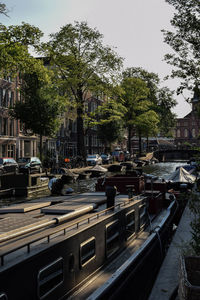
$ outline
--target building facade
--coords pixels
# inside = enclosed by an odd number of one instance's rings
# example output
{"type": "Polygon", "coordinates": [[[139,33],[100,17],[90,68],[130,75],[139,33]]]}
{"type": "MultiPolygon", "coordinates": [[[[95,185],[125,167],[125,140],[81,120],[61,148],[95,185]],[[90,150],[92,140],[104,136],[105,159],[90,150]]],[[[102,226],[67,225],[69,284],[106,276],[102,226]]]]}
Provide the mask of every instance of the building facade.
{"type": "Polygon", "coordinates": [[[192,146],[199,146],[200,144],[199,136],[200,124],[200,119],[197,113],[197,111],[199,104],[199,99],[194,93],[194,96],[192,100],[192,108],[191,112],[184,117],[182,118],[178,118],[176,122],[176,126],[174,132],[174,141],[176,146],[179,147],[183,147],[189,144],[192,146]]]}
{"type": "Polygon", "coordinates": [[[17,101],[22,101],[20,91],[20,86],[21,82],[18,76],[14,79],[8,76],[0,80],[0,157],[12,157],[16,159],[20,157],[29,156],[34,156],[37,154],[38,140],[36,136],[34,136],[29,133],[25,132],[23,128],[23,124],[18,120],[13,119],[9,114],[9,108],[13,106],[17,101]]]}
{"type": "Polygon", "coordinates": [[[9,114],[9,107],[14,105],[13,104],[15,103],[17,96],[17,89],[18,83],[17,79],[13,80],[12,79],[12,78],[8,76],[0,80],[0,156],[3,157],[11,157],[16,158],[17,152],[17,147],[16,147],[18,135],[18,125],[19,125],[18,121],[11,118],[9,114]]]}

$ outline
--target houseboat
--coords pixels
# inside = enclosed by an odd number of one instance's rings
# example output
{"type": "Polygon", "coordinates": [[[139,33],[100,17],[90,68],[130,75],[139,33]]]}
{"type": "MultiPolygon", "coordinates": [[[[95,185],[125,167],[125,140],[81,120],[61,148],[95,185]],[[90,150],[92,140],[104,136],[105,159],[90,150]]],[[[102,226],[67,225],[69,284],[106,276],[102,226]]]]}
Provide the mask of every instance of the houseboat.
{"type": "Polygon", "coordinates": [[[107,192],[101,192],[85,193],[73,196],[53,197],[42,198],[19,204],[0,208],[0,300],[23,300],[94,299],[147,299],[155,277],[162,262],[172,229],[173,219],[177,206],[174,198],[164,199],[157,209],[149,211],[149,199],[141,194],[135,196],[118,194],[109,196],[107,192]],[[113,204],[110,205],[109,197],[113,198],[113,204]]]}

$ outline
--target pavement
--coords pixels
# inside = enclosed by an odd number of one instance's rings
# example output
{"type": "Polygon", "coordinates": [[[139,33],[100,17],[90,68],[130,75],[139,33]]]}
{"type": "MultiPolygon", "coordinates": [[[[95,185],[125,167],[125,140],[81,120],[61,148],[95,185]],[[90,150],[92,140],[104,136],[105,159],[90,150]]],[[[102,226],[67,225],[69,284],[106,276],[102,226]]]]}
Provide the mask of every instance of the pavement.
{"type": "Polygon", "coordinates": [[[179,272],[180,256],[183,249],[186,245],[191,239],[191,230],[190,223],[192,219],[192,215],[188,206],[188,204],[184,211],[175,233],[174,235],[166,256],[161,267],[158,275],[148,300],[164,300],[179,299],[177,293],[174,293],[178,286],[179,282],[179,272]],[[172,297],[173,293],[176,295],[172,297]]]}

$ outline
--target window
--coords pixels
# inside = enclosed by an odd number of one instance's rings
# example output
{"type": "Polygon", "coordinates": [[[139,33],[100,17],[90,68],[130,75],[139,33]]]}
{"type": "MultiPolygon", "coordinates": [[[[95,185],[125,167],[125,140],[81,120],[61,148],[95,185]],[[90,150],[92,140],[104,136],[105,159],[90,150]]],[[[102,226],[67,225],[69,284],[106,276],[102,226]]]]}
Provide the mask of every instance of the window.
{"type": "Polygon", "coordinates": [[[81,242],[80,249],[80,267],[82,267],[84,266],[88,263],[93,259],[95,258],[96,248],[95,237],[93,237],[88,240],[82,243],[81,242]]]}
{"type": "Polygon", "coordinates": [[[94,112],[97,108],[97,103],[95,102],[91,102],[91,112],[94,112]]]}
{"type": "Polygon", "coordinates": [[[109,257],[116,252],[119,248],[119,224],[118,220],[116,221],[115,221],[106,225],[106,256],[109,257]]]}
{"type": "Polygon", "coordinates": [[[77,132],[77,123],[78,122],[74,121],[72,123],[72,132],[75,133],[77,132]]]}
{"type": "Polygon", "coordinates": [[[14,121],[12,118],[10,121],[10,136],[14,136],[14,121]]]}
{"type": "Polygon", "coordinates": [[[177,129],[177,137],[180,137],[180,129],[177,129]]]}
{"type": "Polygon", "coordinates": [[[87,134],[85,137],[85,146],[88,146],[89,144],[89,139],[87,134]]]}
{"type": "Polygon", "coordinates": [[[20,131],[23,131],[23,122],[20,121],[20,125],[19,128],[20,126],[20,131]]]}
{"type": "Polygon", "coordinates": [[[103,146],[103,144],[101,140],[99,138],[98,141],[99,146],[103,146]]]}
{"type": "Polygon", "coordinates": [[[0,136],[2,133],[2,124],[3,120],[2,122],[2,117],[0,117],[0,136]]]}
{"type": "Polygon", "coordinates": [[[97,146],[97,136],[93,136],[92,139],[93,140],[92,144],[93,146],[97,146]]]}
{"type": "Polygon", "coordinates": [[[184,137],[188,137],[188,129],[184,129],[184,137]]]}
{"type": "Polygon", "coordinates": [[[2,107],[6,107],[6,91],[4,88],[2,91],[2,107]]]}
{"type": "Polygon", "coordinates": [[[63,271],[63,257],[62,259],[61,257],[56,260],[39,271],[38,276],[38,296],[40,300],[44,299],[51,293],[59,286],[63,283],[64,276],[63,271]]]}
{"type": "Polygon", "coordinates": [[[4,89],[0,88],[0,106],[3,106],[3,90],[4,89]]]}
{"type": "Polygon", "coordinates": [[[2,145],[2,156],[5,157],[7,156],[7,150],[6,145],[2,145]]]}
{"type": "Polygon", "coordinates": [[[85,112],[88,112],[89,108],[88,110],[88,103],[85,103],[85,112]]]}
{"type": "Polygon", "coordinates": [[[3,118],[3,126],[2,130],[3,128],[2,133],[4,135],[8,135],[8,118],[3,118]]]}
{"type": "Polygon", "coordinates": [[[73,254],[71,253],[70,252],[68,263],[69,261],[69,271],[72,272],[74,271],[74,267],[75,259],[73,254]]]}
{"type": "Polygon", "coordinates": [[[146,222],[147,215],[146,212],[146,208],[145,204],[141,204],[143,205],[140,205],[139,210],[139,230],[141,230],[144,226],[146,222]]]}
{"type": "Polygon", "coordinates": [[[126,215],[126,238],[127,240],[133,236],[135,235],[135,210],[133,210],[129,212],[126,215]]]}
{"type": "Polygon", "coordinates": [[[12,90],[10,98],[10,106],[12,106],[13,108],[14,102],[14,92],[12,90]]]}
{"type": "Polygon", "coordinates": [[[14,157],[14,145],[8,145],[8,151],[7,149],[8,153],[9,158],[10,157],[14,157]]]}
{"type": "Polygon", "coordinates": [[[192,131],[192,137],[195,138],[196,137],[195,128],[193,128],[192,131]]]}

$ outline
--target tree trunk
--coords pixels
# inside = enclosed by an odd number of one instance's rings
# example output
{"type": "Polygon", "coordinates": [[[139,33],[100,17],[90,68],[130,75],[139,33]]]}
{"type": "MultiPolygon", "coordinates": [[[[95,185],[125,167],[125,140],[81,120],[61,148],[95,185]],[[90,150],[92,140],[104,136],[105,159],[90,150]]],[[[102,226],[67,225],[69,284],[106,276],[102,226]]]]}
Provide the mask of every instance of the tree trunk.
{"type": "Polygon", "coordinates": [[[40,134],[40,141],[39,150],[40,154],[39,152],[40,157],[41,162],[42,160],[43,149],[42,144],[42,134],[40,134]]]}
{"type": "Polygon", "coordinates": [[[139,157],[141,157],[142,151],[142,144],[141,133],[139,130],[138,134],[139,138],[139,157]]]}
{"type": "Polygon", "coordinates": [[[132,130],[131,126],[128,126],[128,150],[131,155],[131,130],[132,132],[131,128],[132,130]]]}
{"type": "Polygon", "coordinates": [[[78,93],[77,110],[77,155],[82,157],[85,158],[86,156],[85,145],[84,138],[84,134],[83,117],[83,112],[84,108],[83,99],[83,94],[81,88],[79,91],[78,89],[78,93]]]}
{"type": "Polygon", "coordinates": [[[89,150],[89,154],[92,154],[92,137],[90,131],[89,132],[88,142],[89,150]]]}

